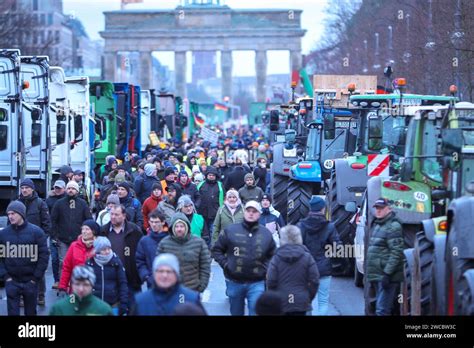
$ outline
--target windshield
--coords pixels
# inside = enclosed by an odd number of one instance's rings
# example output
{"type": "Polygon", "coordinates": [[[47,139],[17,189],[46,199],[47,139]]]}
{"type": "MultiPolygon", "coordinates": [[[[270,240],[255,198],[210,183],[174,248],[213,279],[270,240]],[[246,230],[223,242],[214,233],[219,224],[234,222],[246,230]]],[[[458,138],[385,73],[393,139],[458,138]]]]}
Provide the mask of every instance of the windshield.
{"type": "Polygon", "coordinates": [[[323,148],[322,160],[339,158],[343,157],[345,150],[345,145],[346,135],[347,129],[337,128],[336,130],[336,134],[334,139],[328,139],[323,140],[322,148],[323,148]]]}
{"type": "Polygon", "coordinates": [[[456,110],[456,114],[458,119],[458,127],[463,129],[463,134],[464,146],[474,146],[474,110],[456,110]]]}
{"type": "Polygon", "coordinates": [[[383,147],[387,147],[390,151],[395,153],[395,154],[403,157],[406,140],[406,136],[407,128],[406,123],[407,117],[392,117],[390,114],[382,113],[381,115],[383,119],[383,147]]]}
{"type": "Polygon", "coordinates": [[[320,130],[315,128],[310,130],[308,135],[307,144],[307,152],[306,159],[310,161],[313,160],[319,160],[320,154],[320,146],[321,132],[320,130]]]}

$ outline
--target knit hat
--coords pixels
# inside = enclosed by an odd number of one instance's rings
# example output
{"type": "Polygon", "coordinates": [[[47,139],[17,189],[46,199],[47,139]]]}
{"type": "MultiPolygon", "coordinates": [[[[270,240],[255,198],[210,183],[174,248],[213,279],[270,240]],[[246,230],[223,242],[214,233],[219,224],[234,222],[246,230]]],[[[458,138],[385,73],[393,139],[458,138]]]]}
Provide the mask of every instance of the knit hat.
{"type": "Polygon", "coordinates": [[[322,210],[322,209],[326,207],[326,203],[325,202],[321,197],[314,195],[313,195],[309,203],[310,205],[310,210],[314,212],[318,212],[322,210]]]}
{"type": "Polygon", "coordinates": [[[12,211],[21,215],[24,220],[26,220],[26,206],[20,201],[13,201],[8,205],[7,209],[7,213],[10,211],[12,211]]]}
{"type": "Polygon", "coordinates": [[[130,189],[131,189],[130,185],[126,182],[123,182],[121,183],[116,186],[125,188],[125,190],[129,193],[130,193],[130,189]]]}
{"type": "Polygon", "coordinates": [[[114,179],[114,182],[117,184],[122,183],[126,181],[126,179],[125,175],[121,174],[117,174],[114,179]]]}
{"type": "Polygon", "coordinates": [[[98,236],[94,241],[94,247],[95,251],[97,254],[101,252],[103,250],[107,248],[111,248],[111,244],[110,240],[106,237],[102,236],[98,236]]]}
{"type": "Polygon", "coordinates": [[[284,227],[279,231],[280,237],[280,245],[282,246],[286,244],[303,244],[302,238],[301,231],[297,226],[293,225],[288,225],[284,227]]]}
{"type": "Polygon", "coordinates": [[[177,212],[172,216],[170,224],[171,225],[171,229],[174,236],[174,233],[175,227],[177,223],[182,223],[185,225],[186,235],[190,232],[190,222],[186,215],[180,212],[177,212]]]}
{"type": "Polygon", "coordinates": [[[112,155],[108,155],[106,158],[106,164],[107,166],[111,166],[114,162],[117,163],[116,157],[112,155]]]}
{"type": "Polygon", "coordinates": [[[147,164],[146,164],[144,168],[145,174],[147,176],[152,176],[154,171],[156,170],[156,166],[154,164],[150,163],[149,163],[147,164]]]}
{"type": "Polygon", "coordinates": [[[251,179],[255,181],[254,175],[251,173],[247,173],[244,178],[244,180],[251,179]]]}
{"type": "Polygon", "coordinates": [[[73,180],[71,181],[69,181],[66,186],[66,189],[71,188],[75,189],[78,193],[80,191],[79,186],[77,182],[73,180]]]}
{"type": "Polygon", "coordinates": [[[23,180],[22,179],[20,186],[20,187],[25,186],[30,188],[34,190],[36,189],[35,186],[34,182],[31,179],[27,178],[23,180]]]}
{"type": "Polygon", "coordinates": [[[100,231],[100,228],[98,224],[92,219],[86,219],[82,224],[82,226],[87,226],[91,229],[94,234],[94,235],[98,235],[100,231]]]}
{"type": "Polygon", "coordinates": [[[161,183],[157,182],[158,183],[154,183],[152,186],[152,191],[154,191],[156,189],[161,189],[159,190],[163,191],[161,183]]]}
{"type": "Polygon", "coordinates": [[[175,172],[173,167],[167,167],[168,168],[165,168],[164,173],[165,179],[168,175],[172,174],[176,173],[175,172]]]}
{"type": "Polygon", "coordinates": [[[262,196],[262,200],[263,200],[265,199],[270,201],[271,204],[272,202],[272,200],[270,195],[269,194],[265,194],[262,196]]]}
{"type": "Polygon", "coordinates": [[[226,199],[231,195],[235,196],[237,199],[241,199],[240,198],[238,191],[237,191],[233,189],[229,189],[226,194],[226,199]]]}
{"type": "Polygon", "coordinates": [[[92,268],[88,266],[82,265],[77,265],[73,270],[72,275],[71,277],[73,281],[89,281],[93,287],[95,285],[96,277],[94,272],[92,268]]]}
{"type": "Polygon", "coordinates": [[[121,204],[120,203],[120,200],[117,194],[113,194],[113,193],[109,195],[107,199],[106,204],[107,205],[111,203],[117,205],[121,204]]]}
{"type": "Polygon", "coordinates": [[[62,180],[56,180],[56,182],[55,182],[53,187],[58,187],[64,189],[66,187],[66,183],[62,180]]]}
{"type": "Polygon", "coordinates": [[[192,168],[192,172],[193,174],[196,173],[200,173],[200,170],[198,165],[194,165],[192,168]]]}
{"type": "Polygon", "coordinates": [[[260,316],[279,316],[283,314],[282,297],[278,292],[274,291],[266,291],[259,297],[256,303],[256,314],[260,316]]]}
{"type": "Polygon", "coordinates": [[[183,195],[178,199],[177,210],[178,211],[180,211],[184,206],[193,205],[193,209],[194,207],[194,203],[189,195],[183,195]]]}
{"type": "Polygon", "coordinates": [[[179,262],[177,258],[174,254],[167,253],[163,253],[154,258],[152,268],[154,273],[155,272],[162,266],[168,266],[173,269],[177,276],[179,277],[180,271],[179,262]]]}
{"type": "Polygon", "coordinates": [[[64,165],[59,168],[59,173],[66,176],[67,175],[71,173],[73,173],[73,171],[71,167],[67,165],[64,165]]]}
{"type": "Polygon", "coordinates": [[[194,175],[194,179],[200,181],[200,182],[204,181],[204,175],[202,173],[198,173],[194,175]]]}
{"type": "Polygon", "coordinates": [[[178,175],[178,178],[182,177],[180,176],[185,176],[189,177],[188,172],[187,174],[186,170],[181,170],[178,175]]]}

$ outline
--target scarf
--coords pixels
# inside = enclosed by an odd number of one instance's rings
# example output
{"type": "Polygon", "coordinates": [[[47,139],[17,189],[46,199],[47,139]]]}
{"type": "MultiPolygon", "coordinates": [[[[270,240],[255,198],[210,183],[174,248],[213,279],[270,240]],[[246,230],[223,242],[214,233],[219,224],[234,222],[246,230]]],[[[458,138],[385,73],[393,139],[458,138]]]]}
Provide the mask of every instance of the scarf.
{"type": "Polygon", "coordinates": [[[88,249],[92,247],[94,242],[94,239],[87,241],[84,240],[82,236],[81,238],[82,242],[85,244],[88,249]]]}
{"type": "Polygon", "coordinates": [[[100,254],[96,254],[94,257],[95,262],[99,265],[102,266],[106,265],[112,258],[114,254],[113,253],[113,252],[108,253],[110,254],[104,255],[100,254]]]}

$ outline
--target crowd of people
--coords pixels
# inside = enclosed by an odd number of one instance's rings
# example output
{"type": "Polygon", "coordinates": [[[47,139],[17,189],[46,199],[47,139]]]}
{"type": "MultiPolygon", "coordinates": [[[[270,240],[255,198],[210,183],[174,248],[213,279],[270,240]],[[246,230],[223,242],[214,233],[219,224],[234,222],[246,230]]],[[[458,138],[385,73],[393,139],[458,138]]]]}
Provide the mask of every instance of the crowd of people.
{"type": "Polygon", "coordinates": [[[326,244],[341,243],[333,224],[325,219],[325,201],[318,196],[311,197],[311,213],[296,226],[286,225],[284,217],[272,206],[269,171],[271,148],[260,138],[251,134],[239,137],[221,137],[218,144],[212,144],[196,136],[185,143],[177,141],[162,142],[157,146],[148,146],[142,158],[133,153],[122,162],[113,155],[107,156],[106,162],[95,174],[97,191],[93,198],[89,196],[83,182],[83,174],[67,166],[61,168],[53,189],[44,201],[37,195],[34,182],[28,179],[22,180],[20,199],[11,202],[7,209],[9,225],[0,232],[0,245],[32,245],[38,254],[31,258],[8,256],[0,259],[0,279],[4,279],[9,315],[19,315],[22,306],[26,315],[36,315],[38,305],[45,305],[45,272],[50,261],[58,298],[51,308],[50,315],[206,315],[200,297],[209,285],[212,259],[223,269],[231,315],[244,315],[246,301],[249,315],[262,314],[305,315],[312,312],[312,300],[317,296],[317,314],[327,315],[331,272],[330,260],[323,250],[326,244]]]}

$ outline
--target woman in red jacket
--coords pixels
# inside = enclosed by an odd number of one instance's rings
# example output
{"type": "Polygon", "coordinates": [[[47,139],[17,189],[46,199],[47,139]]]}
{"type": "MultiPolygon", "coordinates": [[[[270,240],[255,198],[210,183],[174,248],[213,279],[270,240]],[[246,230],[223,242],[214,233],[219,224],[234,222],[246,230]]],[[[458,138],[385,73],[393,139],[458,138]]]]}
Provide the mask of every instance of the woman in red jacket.
{"type": "Polygon", "coordinates": [[[152,187],[152,191],[150,197],[147,198],[144,202],[142,206],[142,213],[144,220],[144,228],[147,232],[148,233],[149,224],[149,220],[148,216],[152,211],[156,209],[158,205],[162,200],[162,187],[160,183],[155,183],[152,187]]]}
{"type": "Polygon", "coordinates": [[[65,291],[70,292],[70,282],[73,269],[79,265],[84,265],[89,258],[93,257],[94,253],[93,243],[100,230],[98,225],[92,218],[83,222],[81,229],[81,235],[79,235],[77,240],[72,243],[68,249],[63,263],[59,287],[59,291],[65,291]]]}

